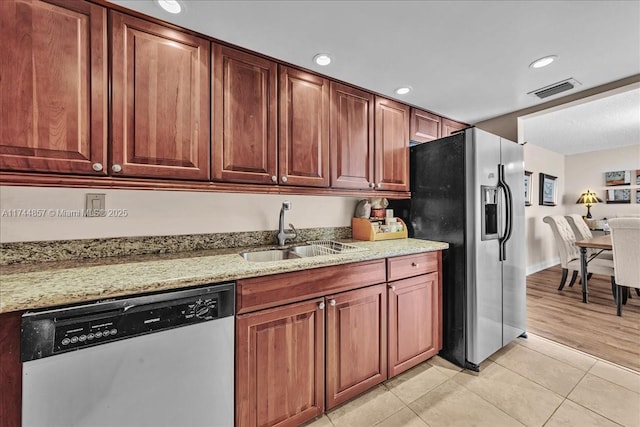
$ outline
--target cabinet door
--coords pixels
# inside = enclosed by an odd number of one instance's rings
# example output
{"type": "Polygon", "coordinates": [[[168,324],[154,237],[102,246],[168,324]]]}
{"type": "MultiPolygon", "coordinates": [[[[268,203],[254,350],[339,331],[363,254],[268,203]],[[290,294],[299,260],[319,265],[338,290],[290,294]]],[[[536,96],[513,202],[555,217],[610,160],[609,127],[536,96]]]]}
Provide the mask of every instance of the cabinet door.
{"type": "Polygon", "coordinates": [[[441,120],[440,116],[424,111],[413,108],[411,110],[410,135],[410,140],[414,142],[421,143],[428,142],[440,138],[441,124],[441,120]]]}
{"type": "Polygon", "coordinates": [[[408,191],[409,187],[409,176],[408,172],[409,156],[409,118],[410,108],[403,104],[376,96],[375,143],[375,188],[379,190],[408,191]]]}
{"type": "Polygon", "coordinates": [[[390,378],[434,356],[440,350],[440,307],[438,291],[438,272],[424,275],[389,283],[389,327],[388,331],[389,347],[388,359],[389,363],[388,371],[390,378]]]}
{"type": "Polygon", "coordinates": [[[280,84],[279,88],[280,96],[279,158],[280,184],[322,187],[328,187],[329,183],[329,80],[324,78],[289,67],[280,66],[279,72],[280,84]]]}
{"type": "Polygon", "coordinates": [[[48,3],[30,0],[2,0],[0,4],[0,30],[2,49],[0,62],[0,169],[11,170],[105,175],[107,132],[107,44],[106,9],[86,2],[66,1],[52,1],[48,3]]]}
{"type": "Polygon", "coordinates": [[[236,425],[245,427],[264,426],[297,426],[323,413],[324,409],[324,320],[323,299],[317,299],[307,302],[299,303],[237,316],[236,327],[236,425]]]}
{"type": "Polygon", "coordinates": [[[331,133],[331,187],[344,188],[367,189],[373,187],[374,151],[374,99],[373,94],[331,81],[331,109],[330,113],[331,133]]]}
{"type": "Polygon", "coordinates": [[[445,137],[450,135],[460,130],[467,128],[468,126],[462,123],[456,122],[442,117],[441,122],[441,137],[445,137]]]}
{"type": "Polygon", "coordinates": [[[221,181],[255,183],[277,183],[277,63],[230,48],[213,44],[213,103],[212,108],[213,159],[212,170],[213,178],[221,181]]]}
{"type": "Polygon", "coordinates": [[[112,11],[111,19],[112,45],[112,158],[114,175],[203,180],[207,180],[209,176],[209,65],[209,41],[153,23],[112,11]]]}
{"type": "Polygon", "coordinates": [[[327,297],[327,324],[326,339],[327,353],[326,376],[326,398],[327,410],[359,394],[375,385],[384,381],[387,377],[387,342],[386,338],[387,306],[387,298],[386,285],[382,284],[347,292],[327,297]]]}

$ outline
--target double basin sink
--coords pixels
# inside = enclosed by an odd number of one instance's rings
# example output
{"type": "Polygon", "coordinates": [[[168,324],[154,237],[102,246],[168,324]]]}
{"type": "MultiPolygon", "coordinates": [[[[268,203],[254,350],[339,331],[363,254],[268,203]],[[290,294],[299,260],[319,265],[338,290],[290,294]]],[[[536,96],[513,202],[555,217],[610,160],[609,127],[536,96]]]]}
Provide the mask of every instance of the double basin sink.
{"type": "Polygon", "coordinates": [[[343,243],[327,240],[325,241],[314,241],[307,244],[299,245],[283,248],[276,248],[265,250],[243,252],[239,254],[246,260],[252,262],[266,262],[296,259],[323,255],[358,252],[366,249],[343,243]]]}

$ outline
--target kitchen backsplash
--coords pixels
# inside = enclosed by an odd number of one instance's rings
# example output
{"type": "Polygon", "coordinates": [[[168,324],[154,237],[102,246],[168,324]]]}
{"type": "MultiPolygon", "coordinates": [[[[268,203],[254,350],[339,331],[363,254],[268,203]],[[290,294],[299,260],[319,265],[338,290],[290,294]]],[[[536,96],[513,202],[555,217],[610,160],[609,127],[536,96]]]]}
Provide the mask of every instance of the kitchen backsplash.
{"type": "MultiPolygon", "coordinates": [[[[64,240],[32,242],[21,242],[1,243],[0,248],[0,265],[57,261],[64,261],[155,254],[167,254],[191,251],[254,246],[275,245],[277,230],[263,231],[199,234],[163,236],[123,237],[116,238],[94,239],[64,240]]],[[[351,239],[351,227],[325,227],[317,228],[297,229],[298,235],[294,243],[323,239],[351,239]]]]}

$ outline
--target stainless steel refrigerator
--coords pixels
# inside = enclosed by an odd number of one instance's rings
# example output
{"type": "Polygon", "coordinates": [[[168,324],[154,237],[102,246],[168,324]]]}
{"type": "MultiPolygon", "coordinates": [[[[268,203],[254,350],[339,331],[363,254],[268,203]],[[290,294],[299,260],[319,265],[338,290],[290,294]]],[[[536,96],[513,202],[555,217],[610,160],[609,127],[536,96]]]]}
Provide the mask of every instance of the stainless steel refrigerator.
{"type": "Polygon", "coordinates": [[[526,296],[524,206],[524,173],[523,146],[476,128],[471,128],[455,135],[411,147],[411,200],[392,203],[397,215],[403,217],[407,223],[411,237],[448,242],[450,247],[443,255],[443,348],[440,355],[462,367],[478,370],[482,361],[520,335],[526,336],[526,296]]]}

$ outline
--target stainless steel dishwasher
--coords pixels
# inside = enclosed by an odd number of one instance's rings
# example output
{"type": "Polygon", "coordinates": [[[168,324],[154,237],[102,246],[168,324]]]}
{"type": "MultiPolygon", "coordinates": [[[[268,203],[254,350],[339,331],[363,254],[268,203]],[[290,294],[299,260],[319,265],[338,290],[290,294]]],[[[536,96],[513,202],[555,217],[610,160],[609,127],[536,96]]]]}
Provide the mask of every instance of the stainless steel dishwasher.
{"type": "Polygon", "coordinates": [[[22,415],[23,427],[63,426],[68,427],[107,426],[111,427],[172,426],[201,426],[232,427],[234,422],[234,331],[235,283],[227,283],[189,289],[107,301],[72,307],[27,313],[22,317],[21,356],[23,362],[23,402],[22,415]]]}

